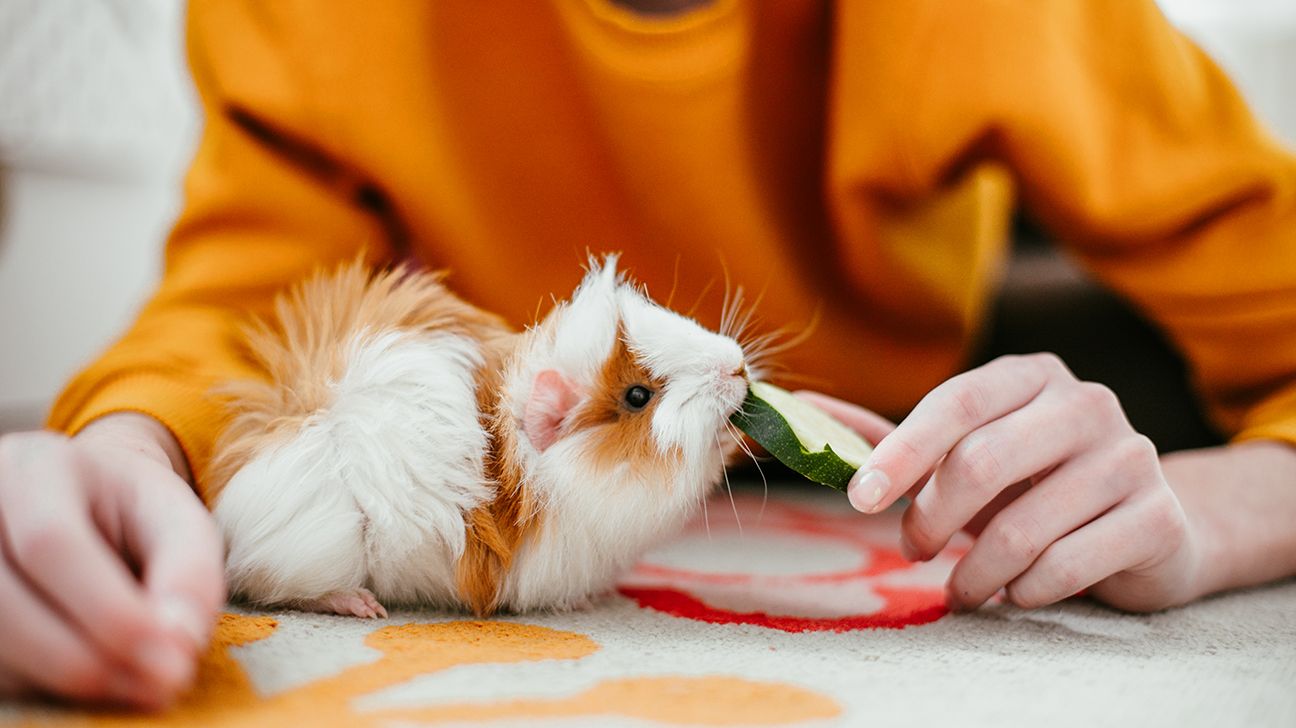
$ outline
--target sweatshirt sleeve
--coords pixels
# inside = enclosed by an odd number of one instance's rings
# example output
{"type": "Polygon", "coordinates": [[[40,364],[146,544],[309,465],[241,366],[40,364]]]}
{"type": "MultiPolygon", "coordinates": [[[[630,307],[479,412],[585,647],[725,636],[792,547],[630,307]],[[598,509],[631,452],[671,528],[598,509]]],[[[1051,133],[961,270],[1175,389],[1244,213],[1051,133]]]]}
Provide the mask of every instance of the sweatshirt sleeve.
{"type": "Polygon", "coordinates": [[[1296,157],[1261,127],[1224,73],[1197,47],[1170,25],[1151,0],[1051,0],[1047,2],[984,1],[963,3],[928,3],[928,31],[919,38],[926,59],[920,63],[904,157],[909,184],[917,189],[943,185],[981,161],[1001,162],[1012,170],[1025,208],[1055,234],[1082,266],[1157,323],[1184,354],[1197,389],[1218,427],[1238,439],[1269,438],[1296,443],[1296,157]]]}
{"type": "Polygon", "coordinates": [[[365,208],[365,188],[324,152],[324,141],[314,136],[324,125],[311,116],[310,100],[271,36],[272,29],[247,20],[232,2],[194,3],[190,10],[188,36],[190,61],[205,119],[197,152],[185,182],[185,204],[167,243],[161,283],[126,334],[73,379],[57,399],[48,418],[49,427],[74,434],[95,418],[118,411],[136,411],[155,416],[174,433],[188,458],[201,493],[214,442],[224,422],[223,409],[211,390],[224,381],[258,375],[241,354],[241,329],[252,315],[267,314],[278,291],[310,272],[363,254],[376,263],[390,256],[390,244],[380,217],[365,208]]]}

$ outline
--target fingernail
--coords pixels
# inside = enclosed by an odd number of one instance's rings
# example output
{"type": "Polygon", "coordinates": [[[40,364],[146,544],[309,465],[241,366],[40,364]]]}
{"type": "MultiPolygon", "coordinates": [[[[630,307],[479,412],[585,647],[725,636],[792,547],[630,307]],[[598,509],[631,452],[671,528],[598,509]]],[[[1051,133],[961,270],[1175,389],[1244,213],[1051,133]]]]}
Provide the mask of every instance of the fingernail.
{"type": "Polygon", "coordinates": [[[890,485],[888,477],[880,470],[873,469],[858,472],[854,475],[848,485],[847,492],[850,503],[856,510],[870,514],[876,512],[890,485]]]}
{"type": "Polygon", "coordinates": [[[201,617],[199,612],[189,601],[179,597],[168,597],[163,599],[158,611],[158,618],[165,629],[182,634],[189,639],[196,649],[201,650],[205,647],[208,637],[209,626],[208,621],[201,617]]]}
{"type": "Polygon", "coordinates": [[[137,650],[135,656],[137,665],[154,680],[168,687],[177,687],[188,683],[194,668],[193,663],[189,656],[168,640],[160,639],[152,639],[143,643],[137,650]]]}

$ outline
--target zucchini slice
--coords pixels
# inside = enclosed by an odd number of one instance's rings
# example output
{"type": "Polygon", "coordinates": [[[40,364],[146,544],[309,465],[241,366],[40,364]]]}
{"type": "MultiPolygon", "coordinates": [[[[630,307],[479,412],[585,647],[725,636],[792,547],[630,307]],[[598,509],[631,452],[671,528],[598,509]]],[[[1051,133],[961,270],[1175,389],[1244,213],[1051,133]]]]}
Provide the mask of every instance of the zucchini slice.
{"type": "Polygon", "coordinates": [[[741,408],[731,417],[731,421],[781,462],[810,480],[844,491],[850,479],[872,451],[872,447],[856,433],[822,410],[778,387],[764,382],[753,382],[741,408]]]}

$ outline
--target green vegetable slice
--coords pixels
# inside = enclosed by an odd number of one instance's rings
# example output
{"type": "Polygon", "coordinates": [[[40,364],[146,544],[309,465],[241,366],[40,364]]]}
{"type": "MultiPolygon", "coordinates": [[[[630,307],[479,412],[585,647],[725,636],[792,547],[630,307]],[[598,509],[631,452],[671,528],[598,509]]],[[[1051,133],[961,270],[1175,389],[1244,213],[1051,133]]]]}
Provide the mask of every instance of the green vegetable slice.
{"type": "Polygon", "coordinates": [[[778,387],[764,382],[753,382],[741,409],[731,417],[731,421],[781,462],[811,480],[844,491],[850,479],[872,451],[872,447],[856,433],[822,410],[778,387]]]}

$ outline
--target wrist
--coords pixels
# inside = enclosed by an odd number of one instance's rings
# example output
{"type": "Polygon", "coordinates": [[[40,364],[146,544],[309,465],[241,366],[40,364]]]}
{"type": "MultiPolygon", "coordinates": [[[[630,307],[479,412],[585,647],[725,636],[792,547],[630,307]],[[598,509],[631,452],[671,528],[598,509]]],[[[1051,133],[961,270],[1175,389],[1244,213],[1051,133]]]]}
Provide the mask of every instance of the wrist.
{"type": "Polygon", "coordinates": [[[1184,502],[1181,497],[1181,506],[1184,510],[1187,532],[1187,537],[1182,548],[1187,577],[1181,597],[1175,600],[1177,604],[1186,603],[1226,588],[1221,581],[1222,572],[1221,565],[1229,562],[1229,557],[1226,553],[1227,541],[1222,536],[1217,524],[1199,509],[1195,501],[1184,502]]]}
{"type": "Polygon", "coordinates": [[[152,416],[138,412],[126,411],[107,414],[92,421],[79,432],[74,439],[85,441],[96,441],[101,440],[133,449],[168,466],[186,482],[192,484],[191,473],[186,456],[178,441],[167,426],[152,416]]]}
{"type": "Polygon", "coordinates": [[[1289,526],[1296,518],[1296,448],[1275,441],[1254,441],[1213,448],[1169,454],[1162,459],[1163,470],[1184,511],[1192,544],[1197,553],[1191,579],[1194,598],[1223,590],[1259,584],[1296,573],[1296,533],[1289,526]]]}
{"type": "Polygon", "coordinates": [[[1226,460],[1232,456],[1224,447],[1176,453],[1162,458],[1163,471],[1184,512],[1188,534],[1186,547],[1193,550],[1187,599],[1191,600],[1228,588],[1225,577],[1235,558],[1229,546],[1231,539],[1227,532],[1233,525],[1226,519],[1220,519],[1218,509],[1221,484],[1218,479],[1227,467],[1226,460]]]}

